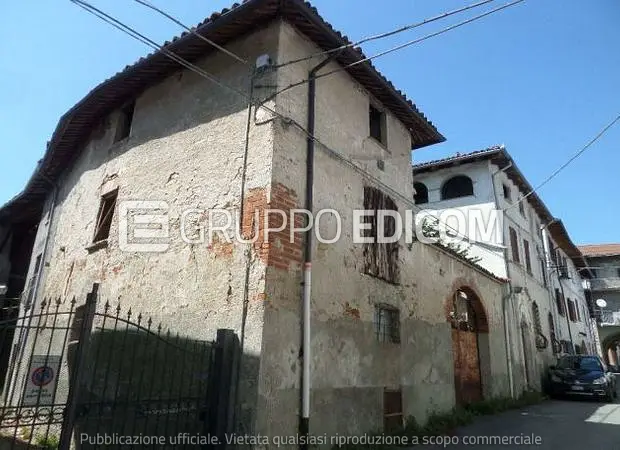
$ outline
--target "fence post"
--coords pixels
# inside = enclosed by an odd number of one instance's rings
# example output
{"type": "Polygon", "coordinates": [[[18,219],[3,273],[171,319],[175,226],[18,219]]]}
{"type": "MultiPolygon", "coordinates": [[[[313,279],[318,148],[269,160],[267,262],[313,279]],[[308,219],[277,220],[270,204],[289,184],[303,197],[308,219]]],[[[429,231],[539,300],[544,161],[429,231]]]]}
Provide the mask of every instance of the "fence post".
{"type": "MultiPolygon", "coordinates": [[[[78,344],[73,357],[74,363],[74,368],[69,378],[69,385],[68,394],[59,443],[59,450],[69,450],[71,446],[71,440],[77,412],[80,394],[86,349],[90,338],[97,301],[98,283],[94,283],[91,291],[86,297],[86,304],[84,312],[84,317],[80,329],[78,344]]],[[[68,361],[72,358],[68,355],[68,361]]]]}
{"type": "Polygon", "coordinates": [[[236,377],[237,358],[241,357],[239,353],[239,339],[233,330],[227,329],[218,329],[214,350],[213,364],[210,371],[207,395],[207,411],[205,425],[207,434],[217,437],[220,444],[214,447],[222,449],[226,449],[226,434],[232,432],[234,413],[235,385],[234,381],[236,377]]]}

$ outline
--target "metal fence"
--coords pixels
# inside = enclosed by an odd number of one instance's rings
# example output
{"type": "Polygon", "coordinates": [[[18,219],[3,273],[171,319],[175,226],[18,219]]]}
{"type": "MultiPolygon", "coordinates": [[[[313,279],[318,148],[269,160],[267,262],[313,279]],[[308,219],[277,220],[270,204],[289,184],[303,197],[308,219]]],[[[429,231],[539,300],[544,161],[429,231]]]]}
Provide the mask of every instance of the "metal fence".
{"type": "Polygon", "coordinates": [[[232,423],[235,370],[239,348],[238,339],[232,330],[218,330],[216,340],[198,340],[167,329],[141,314],[106,303],[97,311],[97,284],[84,302],[58,299],[44,301],[37,309],[21,315],[8,315],[0,323],[0,348],[10,350],[4,387],[3,405],[0,409],[0,448],[118,448],[128,446],[147,446],[153,448],[222,448],[232,423]]]}

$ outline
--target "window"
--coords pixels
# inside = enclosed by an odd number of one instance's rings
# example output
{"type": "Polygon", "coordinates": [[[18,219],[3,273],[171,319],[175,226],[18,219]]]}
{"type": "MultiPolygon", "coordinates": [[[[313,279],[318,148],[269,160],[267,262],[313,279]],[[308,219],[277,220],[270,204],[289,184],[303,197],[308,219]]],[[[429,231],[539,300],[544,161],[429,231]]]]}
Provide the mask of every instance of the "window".
{"type": "Polygon", "coordinates": [[[117,124],[117,127],[114,142],[120,141],[128,137],[131,130],[131,126],[134,114],[135,102],[132,102],[121,108],[117,124]]]}
{"type": "Polygon", "coordinates": [[[553,266],[555,266],[557,265],[557,261],[556,252],[553,243],[549,237],[548,240],[548,249],[551,260],[553,262],[553,266]]]}
{"type": "Polygon", "coordinates": [[[566,301],[568,308],[568,312],[570,321],[572,322],[576,322],[576,316],[575,303],[569,298],[567,298],[566,301]]]}
{"type": "Polygon", "coordinates": [[[548,321],[550,333],[551,346],[553,353],[557,353],[559,349],[558,348],[556,344],[556,339],[555,328],[552,314],[550,311],[548,314],[548,321]]]}
{"type": "Polygon", "coordinates": [[[415,189],[414,200],[415,204],[421,204],[428,203],[428,190],[425,184],[424,184],[420,182],[416,182],[415,184],[414,182],[414,191],[415,189]]]}
{"type": "Polygon", "coordinates": [[[118,190],[115,190],[101,197],[99,210],[94,234],[93,243],[101,242],[107,239],[109,235],[114,211],[117,198],[118,190]]]}
{"type": "Polygon", "coordinates": [[[385,113],[370,104],[369,107],[369,126],[370,136],[378,141],[384,145],[387,145],[386,132],[386,118],[385,113]]]}
{"type": "MultiPolygon", "coordinates": [[[[394,201],[388,196],[378,189],[367,186],[364,189],[364,209],[368,211],[374,211],[374,215],[364,217],[365,223],[371,224],[370,229],[364,231],[364,237],[370,237],[372,242],[364,243],[363,252],[363,269],[364,273],[380,278],[388,282],[398,284],[398,258],[399,242],[378,242],[379,231],[378,222],[378,212],[388,210],[398,211],[398,209],[394,201]]],[[[386,238],[394,235],[396,231],[396,222],[393,217],[383,217],[383,233],[386,238]]]]}
{"type": "Polygon", "coordinates": [[[384,416],[384,432],[389,433],[398,431],[402,429],[403,423],[402,392],[401,390],[395,390],[385,389],[384,392],[383,402],[384,416]]]}
{"type": "Polygon", "coordinates": [[[525,218],[525,214],[524,201],[522,198],[519,202],[519,211],[521,215],[525,218]]]}
{"type": "Polygon", "coordinates": [[[400,343],[400,325],[399,310],[396,308],[389,305],[385,305],[375,305],[375,313],[374,317],[375,331],[377,341],[387,343],[400,343]]]}
{"type": "Polygon", "coordinates": [[[539,308],[536,302],[533,302],[532,307],[532,311],[534,324],[534,328],[537,334],[543,334],[542,326],[541,324],[539,308]]]}
{"type": "Polygon", "coordinates": [[[524,239],[523,241],[524,249],[524,253],[525,259],[526,269],[529,274],[532,274],[532,269],[530,255],[529,243],[528,241],[524,239]]]}
{"type": "Polygon", "coordinates": [[[510,202],[512,201],[511,197],[511,193],[510,188],[508,185],[504,184],[502,186],[503,191],[503,195],[504,199],[508,202],[510,202]]]}
{"type": "Polygon", "coordinates": [[[511,249],[512,253],[512,260],[517,263],[520,263],[520,258],[519,251],[517,234],[515,230],[511,227],[509,227],[509,232],[511,249]]]}
{"type": "Polygon", "coordinates": [[[467,176],[463,175],[459,175],[453,177],[446,181],[442,187],[441,192],[441,199],[444,200],[462,197],[469,196],[474,194],[473,187],[473,183],[471,179],[467,176]]]}
{"type": "Polygon", "coordinates": [[[566,312],[565,309],[564,301],[561,294],[560,290],[556,288],[555,291],[556,306],[560,315],[565,316],[566,312]]]}
{"type": "Polygon", "coordinates": [[[543,252],[540,251],[540,247],[537,246],[537,251],[538,255],[543,255],[543,257],[538,258],[540,262],[541,276],[542,280],[544,286],[547,286],[547,279],[546,266],[545,262],[543,252]]]}

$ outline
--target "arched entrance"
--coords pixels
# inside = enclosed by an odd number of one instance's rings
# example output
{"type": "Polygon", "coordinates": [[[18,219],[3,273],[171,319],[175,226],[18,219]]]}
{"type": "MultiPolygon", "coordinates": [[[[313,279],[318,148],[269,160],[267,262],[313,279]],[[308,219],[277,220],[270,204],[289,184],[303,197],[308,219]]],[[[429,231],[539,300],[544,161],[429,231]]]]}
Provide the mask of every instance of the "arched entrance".
{"type": "MultiPolygon", "coordinates": [[[[480,334],[488,334],[488,323],[484,308],[479,298],[471,288],[462,287],[457,289],[448,301],[447,310],[447,320],[451,324],[454,370],[454,377],[456,400],[457,405],[463,405],[483,399],[480,342],[480,334]]],[[[485,341],[488,346],[488,340],[485,341]]]]}
{"type": "Polygon", "coordinates": [[[524,319],[521,323],[521,334],[523,354],[523,358],[525,381],[526,386],[530,389],[534,388],[535,373],[534,372],[534,361],[532,349],[532,340],[530,328],[524,319]]]}

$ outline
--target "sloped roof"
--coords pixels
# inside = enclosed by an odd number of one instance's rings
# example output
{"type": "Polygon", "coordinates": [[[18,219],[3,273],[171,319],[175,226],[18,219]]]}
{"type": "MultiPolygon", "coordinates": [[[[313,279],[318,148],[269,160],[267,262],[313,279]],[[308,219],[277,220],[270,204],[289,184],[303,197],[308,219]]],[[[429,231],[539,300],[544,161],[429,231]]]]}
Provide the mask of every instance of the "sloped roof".
{"type": "Polygon", "coordinates": [[[590,257],[616,256],[620,255],[620,244],[615,244],[598,244],[582,245],[578,246],[579,249],[584,256],[590,257]]]}
{"type": "MultiPolygon", "coordinates": [[[[79,153],[84,143],[99,120],[148,88],[181,69],[180,65],[159,52],[154,52],[140,59],[97,86],[61,117],[43,158],[23,191],[0,208],[0,219],[18,222],[22,218],[40,214],[43,202],[52,185],[63,170],[69,166],[79,153]]],[[[277,18],[284,19],[314,42],[322,49],[327,50],[351,43],[348,38],[337,31],[319,15],[318,11],[308,3],[301,0],[247,0],[240,4],[235,3],[232,7],[213,14],[194,28],[196,32],[222,46],[277,18]]],[[[408,98],[398,90],[369,61],[350,68],[346,71],[409,128],[414,149],[441,142],[445,139],[408,98]]],[[[193,34],[187,32],[163,44],[168,50],[191,62],[217,50],[193,34]]],[[[351,47],[337,54],[336,61],[343,66],[365,57],[361,50],[351,47]]]]}
{"type": "Polygon", "coordinates": [[[584,275],[588,274],[587,264],[579,249],[572,241],[565,227],[560,219],[554,217],[520,170],[504,146],[495,146],[463,154],[457,154],[449,157],[413,165],[414,181],[416,175],[441,170],[453,166],[485,160],[489,160],[494,164],[503,169],[510,180],[515,183],[522,193],[534,192],[526,199],[542,220],[544,224],[548,224],[549,232],[557,244],[571,259],[578,269],[585,270],[584,275]]]}

